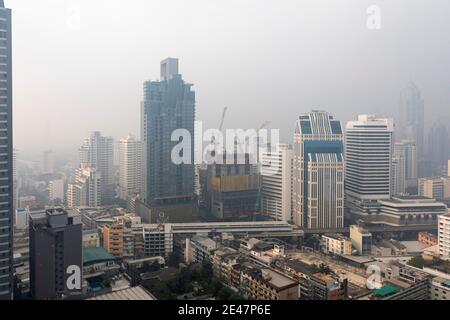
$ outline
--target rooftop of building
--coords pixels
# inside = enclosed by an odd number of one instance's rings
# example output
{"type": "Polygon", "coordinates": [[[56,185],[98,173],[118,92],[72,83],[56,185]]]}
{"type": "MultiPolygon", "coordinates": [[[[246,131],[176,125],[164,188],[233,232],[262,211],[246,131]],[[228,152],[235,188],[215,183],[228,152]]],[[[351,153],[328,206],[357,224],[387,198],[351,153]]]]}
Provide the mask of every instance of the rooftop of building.
{"type": "Polygon", "coordinates": [[[350,238],[345,236],[341,234],[337,234],[336,233],[332,234],[327,234],[322,236],[325,237],[331,238],[337,240],[344,241],[342,240],[351,241],[351,239],[350,238]]]}
{"type": "Polygon", "coordinates": [[[256,243],[255,243],[252,249],[255,251],[267,251],[273,249],[273,244],[270,244],[264,241],[260,241],[256,243]]]}
{"type": "Polygon", "coordinates": [[[111,262],[116,260],[116,258],[105,250],[104,248],[98,247],[83,247],[83,265],[85,266],[100,263],[107,262],[111,262]]]}
{"type": "Polygon", "coordinates": [[[401,241],[401,244],[406,247],[407,253],[413,254],[415,253],[419,253],[423,252],[425,248],[431,246],[418,241],[401,241]]]}
{"type": "Polygon", "coordinates": [[[440,206],[438,207],[446,208],[445,204],[437,201],[434,199],[428,197],[415,195],[404,195],[400,196],[396,196],[389,199],[381,200],[377,200],[382,207],[384,205],[394,207],[414,207],[418,206],[423,207],[435,207],[440,206]]]}
{"type": "Polygon", "coordinates": [[[191,241],[196,242],[205,247],[211,248],[215,248],[216,246],[216,242],[213,240],[207,237],[195,235],[191,239],[191,241]]]}
{"type": "Polygon", "coordinates": [[[77,224],[81,224],[81,216],[75,211],[71,210],[67,210],[63,208],[59,207],[49,208],[42,210],[30,212],[30,218],[32,221],[33,225],[38,225],[44,227],[61,227],[67,225],[77,224]]]}
{"type": "Polygon", "coordinates": [[[316,266],[308,264],[299,260],[286,260],[285,262],[285,266],[294,271],[297,272],[304,274],[308,274],[308,275],[316,273],[319,269],[316,266]]]}
{"type": "Polygon", "coordinates": [[[236,250],[228,247],[220,247],[214,251],[214,254],[218,256],[224,256],[232,254],[234,254],[239,253],[236,250]]]}
{"type": "Polygon", "coordinates": [[[403,202],[408,201],[430,201],[434,200],[430,198],[425,196],[419,195],[398,195],[391,198],[391,201],[399,201],[403,202]]]}
{"type": "Polygon", "coordinates": [[[297,285],[297,282],[282,274],[275,271],[271,269],[266,268],[262,268],[264,269],[261,269],[262,275],[265,281],[266,281],[271,285],[276,288],[281,289],[288,287],[297,285]]]}
{"type": "Polygon", "coordinates": [[[365,264],[370,263],[374,261],[376,261],[372,258],[367,256],[359,256],[345,255],[340,256],[342,257],[346,260],[360,264],[365,264]]]}
{"type": "Polygon", "coordinates": [[[384,298],[390,296],[399,292],[400,290],[400,289],[391,284],[385,284],[385,285],[378,289],[374,290],[373,294],[377,297],[384,298]]]}
{"type": "Polygon", "coordinates": [[[321,272],[318,272],[313,274],[315,278],[316,278],[326,283],[327,283],[331,282],[335,280],[330,274],[326,274],[321,272]]]}
{"type": "Polygon", "coordinates": [[[376,246],[381,247],[390,248],[394,248],[397,250],[405,250],[407,249],[405,245],[398,241],[393,239],[387,240],[383,239],[375,243],[376,246]]]}
{"type": "Polygon", "coordinates": [[[445,278],[439,277],[434,277],[432,281],[433,283],[449,289],[450,289],[450,280],[445,278]]]}
{"type": "Polygon", "coordinates": [[[88,299],[89,300],[156,300],[156,298],[150,293],[140,286],[136,286],[138,287],[133,287],[120,290],[104,294],[99,295],[88,299]]]}

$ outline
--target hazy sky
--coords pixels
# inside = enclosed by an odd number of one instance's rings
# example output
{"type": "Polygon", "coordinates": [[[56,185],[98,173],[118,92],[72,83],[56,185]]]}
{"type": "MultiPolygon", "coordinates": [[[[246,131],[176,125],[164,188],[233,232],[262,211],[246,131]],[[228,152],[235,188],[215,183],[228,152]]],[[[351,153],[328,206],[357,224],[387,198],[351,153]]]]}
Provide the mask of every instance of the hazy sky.
{"type": "Polygon", "coordinates": [[[169,56],[180,58],[180,70],[185,80],[194,84],[197,97],[197,118],[203,120],[208,127],[217,127],[224,105],[229,107],[225,127],[243,128],[258,127],[266,120],[272,121],[271,128],[280,128],[284,142],[290,142],[296,117],[315,108],[326,109],[344,122],[361,113],[374,113],[378,115],[391,115],[398,106],[400,91],[410,79],[418,85],[425,100],[427,121],[442,117],[450,123],[450,0],[444,0],[327,0],[42,0],[4,0],[13,11],[14,108],[15,145],[21,153],[38,152],[50,148],[57,151],[75,152],[85,136],[94,129],[118,139],[131,132],[138,134],[143,81],[159,78],[159,61],[169,56]],[[366,25],[368,15],[366,11],[371,4],[381,7],[381,30],[369,30],[366,25]]]}

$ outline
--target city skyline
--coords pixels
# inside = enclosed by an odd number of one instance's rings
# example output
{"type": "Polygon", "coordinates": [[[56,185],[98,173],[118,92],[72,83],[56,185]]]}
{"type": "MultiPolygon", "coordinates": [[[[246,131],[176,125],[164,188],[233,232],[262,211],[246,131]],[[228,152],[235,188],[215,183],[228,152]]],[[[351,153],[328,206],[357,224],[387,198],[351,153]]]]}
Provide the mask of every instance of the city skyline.
{"type": "Polygon", "coordinates": [[[343,4],[333,0],[237,1],[131,0],[125,3],[117,0],[24,0],[7,6],[0,0],[0,300],[186,300],[182,307],[167,308],[167,314],[209,316],[220,309],[191,306],[190,299],[211,302],[233,300],[228,315],[271,315],[270,308],[278,300],[297,300],[296,306],[307,300],[450,300],[450,90],[450,45],[447,28],[450,3],[436,0],[437,6],[427,6],[418,0],[379,1],[349,0],[343,4]],[[261,300],[260,304],[248,303],[248,314],[237,300],[261,300]]]}
{"type": "Polygon", "coordinates": [[[432,9],[419,1],[400,1],[382,4],[382,29],[369,31],[366,25],[368,4],[363,1],[354,1],[350,4],[329,4],[325,11],[325,1],[301,2],[286,1],[276,6],[273,1],[263,6],[251,1],[241,4],[239,12],[232,10],[237,3],[232,1],[216,7],[202,1],[188,5],[178,1],[148,3],[138,0],[128,2],[126,11],[118,1],[97,1],[89,6],[83,0],[66,2],[46,0],[36,3],[31,1],[11,2],[11,7],[16,10],[14,51],[15,117],[16,147],[23,156],[48,149],[71,154],[79,139],[95,129],[118,140],[132,133],[138,136],[142,82],[148,79],[157,79],[159,73],[154,63],[167,56],[178,57],[183,63],[183,77],[191,80],[198,89],[198,118],[204,120],[206,127],[217,127],[222,108],[228,105],[229,111],[224,127],[252,128],[269,119],[273,128],[281,128],[281,140],[287,142],[294,130],[293,117],[315,108],[328,110],[344,122],[353,118],[354,112],[393,117],[400,104],[400,92],[411,79],[420,89],[425,102],[426,132],[439,115],[445,119],[450,98],[446,85],[449,75],[441,72],[450,66],[450,47],[445,40],[447,1],[437,1],[432,9]],[[179,21],[157,34],[151,32],[152,23],[162,23],[172,12],[179,21]],[[34,64],[20,48],[26,41],[38,48],[33,57],[43,64],[34,64]],[[120,35],[134,35],[110,55],[116,32],[120,35]],[[34,19],[39,16],[42,31],[36,34],[35,39],[28,39],[34,19]],[[29,82],[40,73],[46,73],[45,85],[29,82]],[[70,18],[80,12],[80,27],[73,26],[70,18]],[[146,31],[158,41],[134,41],[135,37],[145,39],[146,31]],[[77,126],[64,126],[67,119],[80,119],[77,126]],[[414,22],[416,15],[429,22],[420,26],[414,22]],[[273,11],[284,15],[284,20],[269,16],[273,11]],[[202,28],[211,23],[213,38],[202,28]],[[205,8],[205,16],[195,13],[199,7],[205,8]],[[95,48],[90,56],[83,50],[87,47],[95,48]],[[119,20],[126,27],[120,31],[116,25],[119,20]],[[37,108],[41,111],[31,117],[29,111],[37,108]],[[187,14],[182,17],[177,13],[182,7],[187,14]],[[260,111],[250,118],[255,105],[260,111]],[[250,22],[244,18],[250,14],[255,18],[250,22]],[[41,65],[55,66],[43,71],[41,65]],[[120,126],[115,125],[119,118],[124,123],[120,126]],[[397,50],[383,50],[392,45],[397,50]],[[237,54],[227,48],[238,48],[237,54]],[[119,73],[126,73],[127,77],[118,77],[119,73]],[[117,65],[113,72],[108,65],[117,65]],[[122,50],[128,44],[132,50],[122,50]],[[281,107],[284,112],[273,112],[281,107]],[[254,4],[260,10],[252,11],[254,4]],[[184,40],[174,42],[174,37],[184,40]],[[65,135],[57,134],[64,129],[65,135]]]}

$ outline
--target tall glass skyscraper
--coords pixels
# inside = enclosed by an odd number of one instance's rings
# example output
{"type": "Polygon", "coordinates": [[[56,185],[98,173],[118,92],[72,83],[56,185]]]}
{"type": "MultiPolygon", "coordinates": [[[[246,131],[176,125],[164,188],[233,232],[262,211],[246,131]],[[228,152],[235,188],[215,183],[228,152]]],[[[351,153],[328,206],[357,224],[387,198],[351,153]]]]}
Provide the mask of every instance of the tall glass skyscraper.
{"type": "Polygon", "coordinates": [[[144,197],[145,202],[152,206],[181,204],[192,201],[194,194],[194,166],[193,162],[194,150],[195,93],[192,89],[192,85],[185,82],[178,72],[178,59],[169,58],[161,62],[161,81],[148,81],[144,83],[144,100],[142,106],[142,131],[145,149],[146,175],[146,191],[144,197]],[[191,164],[176,164],[172,162],[171,156],[172,150],[180,141],[171,141],[172,132],[178,129],[186,129],[191,134],[191,164]]]}
{"type": "Polygon", "coordinates": [[[401,91],[401,96],[400,109],[398,123],[398,133],[396,136],[397,141],[406,140],[413,142],[416,146],[417,150],[418,160],[422,159],[424,155],[424,101],[418,88],[412,81],[401,91]]]}
{"type": "Polygon", "coordinates": [[[336,120],[325,111],[314,111],[307,114],[301,115],[296,122],[294,137],[293,182],[292,204],[293,208],[293,220],[296,225],[310,229],[319,229],[340,228],[344,227],[344,170],[343,147],[343,134],[340,121],[336,120]]]}
{"type": "Polygon", "coordinates": [[[4,1],[0,0],[0,299],[12,299],[13,291],[13,255],[12,251],[13,245],[13,162],[12,119],[12,57],[11,34],[11,10],[4,7],[4,1]]]}

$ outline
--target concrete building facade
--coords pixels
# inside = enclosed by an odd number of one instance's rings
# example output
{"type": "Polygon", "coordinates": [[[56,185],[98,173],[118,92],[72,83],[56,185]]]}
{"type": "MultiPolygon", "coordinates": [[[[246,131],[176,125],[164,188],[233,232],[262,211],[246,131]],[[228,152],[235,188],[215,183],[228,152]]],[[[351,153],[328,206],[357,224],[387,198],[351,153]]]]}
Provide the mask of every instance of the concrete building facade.
{"type": "Polygon", "coordinates": [[[308,114],[301,115],[296,122],[294,137],[293,182],[292,207],[293,211],[293,222],[298,226],[311,229],[334,228],[342,228],[344,224],[344,177],[343,134],[340,121],[336,120],[325,111],[314,111],[308,114]]]}
{"type": "Polygon", "coordinates": [[[275,152],[264,152],[262,156],[261,187],[261,214],[269,216],[275,220],[284,221],[292,221],[292,172],[293,150],[291,145],[284,144],[280,144],[275,152]]]}
{"type": "Polygon", "coordinates": [[[124,200],[128,200],[129,197],[137,194],[142,195],[144,190],[144,176],[143,147],[143,143],[135,138],[133,135],[129,135],[128,137],[119,141],[119,197],[124,200]]]}
{"type": "Polygon", "coordinates": [[[81,293],[82,271],[82,225],[80,216],[71,212],[67,212],[60,208],[49,209],[44,212],[30,214],[30,287],[32,298],[40,300],[74,298],[79,298],[81,293]]]}

